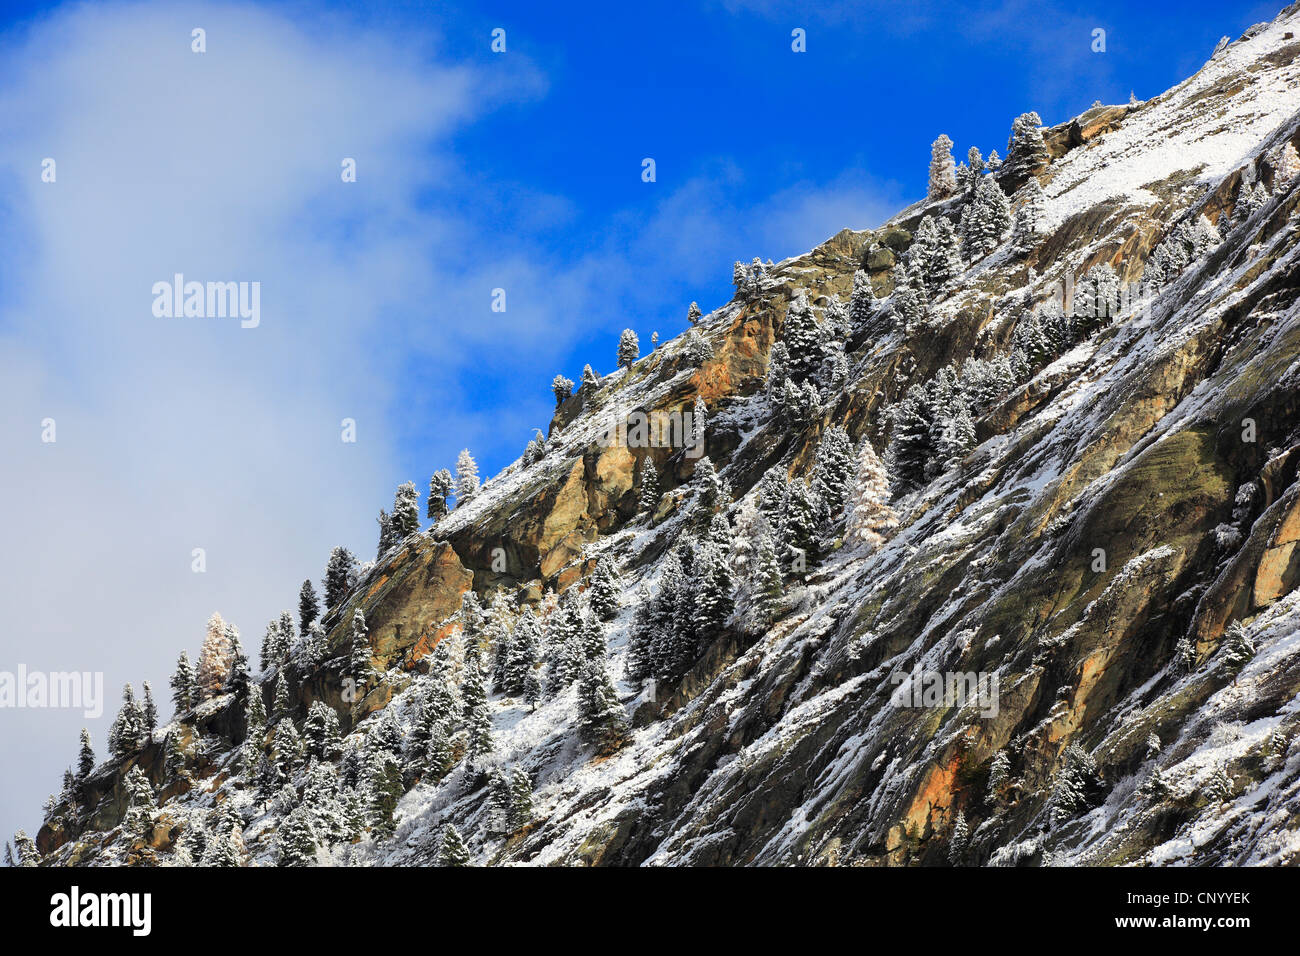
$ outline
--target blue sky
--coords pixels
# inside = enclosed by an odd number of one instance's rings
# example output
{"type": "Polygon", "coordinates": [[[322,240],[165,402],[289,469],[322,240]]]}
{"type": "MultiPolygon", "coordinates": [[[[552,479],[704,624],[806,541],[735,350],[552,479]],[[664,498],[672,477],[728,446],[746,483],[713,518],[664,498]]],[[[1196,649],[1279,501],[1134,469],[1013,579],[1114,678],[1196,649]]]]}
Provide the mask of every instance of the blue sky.
{"type": "MultiPolygon", "coordinates": [[[[1004,149],[1012,118],[1030,108],[1056,124],[1092,104],[1157,94],[1198,69],[1219,39],[1274,15],[1281,3],[818,4],[733,0],[672,6],[397,4],[362,13],[322,4],[5,4],[0,22],[0,434],[6,446],[0,669],[103,670],[110,701],[91,729],[100,751],[122,682],[149,679],[161,693],[179,649],[194,651],[213,609],[239,624],[248,648],[339,542],[373,557],[377,512],[408,477],[421,486],[468,445],[488,476],[515,458],[552,410],[549,382],[558,371],[576,379],[584,363],[609,372],[619,330],[676,335],[694,298],[707,312],[729,298],[732,261],[797,255],[845,226],[869,228],[923,194],[930,141],[946,131],[959,148],[1004,149]],[[262,325],[152,317],[149,287],[179,270],[191,278],[261,281],[262,325]],[[357,419],[358,443],[339,442],[339,421],[357,419]],[[358,182],[339,181],[341,158],[357,159],[358,182]],[[58,421],[58,443],[39,442],[44,417],[58,421]],[[207,30],[207,53],[190,52],[190,29],[207,30]],[[39,181],[43,158],[58,160],[57,183],[39,181]],[[505,28],[507,53],[490,52],[490,32],[505,28]],[[507,289],[507,312],[489,310],[494,287],[507,289]],[[793,28],[807,30],[807,53],[791,52],[793,28]],[[641,182],[642,158],[656,159],[657,182],[641,182]],[[194,547],[206,549],[207,571],[191,572],[194,547]],[[1106,30],[1106,52],[1091,51],[1095,28],[1106,30]]],[[[0,710],[0,763],[11,771],[0,799],[0,830],[38,827],[40,803],[74,755],[79,713],[0,710]]]]}

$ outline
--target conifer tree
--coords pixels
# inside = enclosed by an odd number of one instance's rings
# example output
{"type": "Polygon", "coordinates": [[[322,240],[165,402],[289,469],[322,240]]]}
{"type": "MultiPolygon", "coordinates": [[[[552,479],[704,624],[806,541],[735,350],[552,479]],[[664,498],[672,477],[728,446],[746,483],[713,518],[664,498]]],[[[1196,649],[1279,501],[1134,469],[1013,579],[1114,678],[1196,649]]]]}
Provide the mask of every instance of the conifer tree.
{"type": "Polygon", "coordinates": [[[700,321],[702,317],[702,313],[697,302],[692,301],[688,309],[688,321],[691,326],[697,325],[700,321]]]}
{"type": "Polygon", "coordinates": [[[379,526],[379,535],[377,547],[376,561],[380,560],[396,545],[398,540],[394,529],[392,516],[382,507],[376,520],[379,526]]]}
{"type": "Polygon", "coordinates": [[[283,672],[278,672],[274,684],[272,715],[277,720],[289,717],[290,705],[289,688],[283,672]]]}
{"type": "Polygon", "coordinates": [[[358,687],[364,687],[374,674],[371,660],[371,650],[367,627],[362,609],[358,607],[354,611],[352,616],[351,637],[350,670],[351,675],[358,687]]]}
{"type": "Polygon", "coordinates": [[[579,393],[585,405],[600,387],[600,377],[593,369],[590,364],[584,366],[579,389],[579,393]]]}
{"type": "Polygon", "coordinates": [[[783,592],[782,574],[773,536],[769,528],[765,524],[759,531],[755,560],[750,569],[746,585],[748,604],[745,615],[745,623],[753,631],[762,633],[775,619],[783,592]]]}
{"type": "Polygon", "coordinates": [[[653,676],[660,681],[672,681],[678,666],[675,612],[680,592],[686,589],[685,573],[682,564],[679,550],[674,549],[662,560],[657,589],[651,601],[646,630],[651,637],[649,649],[653,676]]]}
{"type": "Polygon", "coordinates": [[[196,681],[194,671],[187,652],[182,650],[178,659],[176,669],[170,681],[175,715],[178,716],[189,711],[195,704],[194,693],[196,681]]]}
{"type": "Polygon", "coordinates": [[[712,542],[706,542],[699,552],[695,567],[698,580],[694,621],[697,638],[708,640],[722,631],[734,608],[733,595],[733,582],[725,551],[712,542]]]}
{"type": "Polygon", "coordinates": [[[96,762],[90,735],[88,729],[82,728],[80,735],[80,747],[78,757],[76,781],[80,783],[88,777],[94,769],[96,762]]]}
{"type": "Polygon", "coordinates": [[[230,674],[230,668],[233,661],[233,647],[224,621],[219,613],[214,613],[207,623],[205,637],[200,654],[196,677],[197,682],[204,699],[209,699],[223,693],[230,674]]]}
{"type": "Polygon", "coordinates": [[[123,822],[123,831],[134,839],[141,839],[152,825],[153,817],[157,810],[152,787],[138,764],[127,773],[124,781],[127,809],[123,822]]]}
{"type": "Polygon", "coordinates": [[[849,542],[867,546],[871,551],[880,546],[888,535],[898,526],[898,519],[890,505],[890,486],[888,472],[876,454],[869,440],[864,438],[858,453],[855,477],[848,504],[849,510],[845,537],[849,542]]]}
{"type": "Polygon", "coordinates": [[[419,531],[419,522],[418,491],[414,482],[408,481],[400,485],[396,491],[392,516],[392,526],[396,541],[400,542],[419,531]]]}
{"type": "Polygon", "coordinates": [[[323,761],[337,760],[341,752],[341,732],[338,717],[334,709],[320,700],[312,701],[303,729],[306,751],[308,755],[323,761]]]}
{"type": "Polygon", "coordinates": [[[552,382],[552,390],[556,400],[556,407],[559,408],[566,400],[572,396],[574,385],[573,381],[562,375],[557,374],[552,382]]]}
{"type": "Polygon", "coordinates": [[[997,180],[990,176],[982,178],[976,187],[970,201],[962,211],[961,228],[963,251],[967,259],[974,261],[988,255],[997,249],[1011,224],[1010,205],[997,180]]]}
{"type": "Polygon", "coordinates": [[[187,779],[189,776],[185,754],[175,733],[169,733],[166,738],[164,748],[165,752],[164,769],[168,778],[173,781],[187,779]]]}
{"type": "Polygon", "coordinates": [[[630,329],[624,329],[621,334],[617,352],[617,365],[621,368],[629,368],[639,359],[639,342],[636,333],[630,329]]]}
{"type": "Polygon", "coordinates": [[[123,757],[138,749],[144,728],[143,712],[135,698],[132,685],[128,683],[124,687],[122,697],[123,702],[116,719],[110,729],[109,742],[110,751],[114,757],[123,757]]]}
{"type": "Polygon", "coordinates": [[[909,270],[900,263],[891,273],[892,287],[890,299],[890,312],[894,326],[908,332],[912,332],[926,320],[929,312],[928,296],[919,269],[909,270]]]}
{"type": "Polygon", "coordinates": [[[649,516],[653,516],[660,500],[659,483],[658,476],[652,459],[648,455],[642,459],[641,470],[641,480],[638,507],[639,511],[649,516]]]}
{"type": "MultiPolygon", "coordinates": [[[[436,522],[448,513],[447,499],[452,493],[454,485],[452,476],[449,470],[441,469],[432,474],[430,478],[426,517],[432,521],[436,522]]],[[[569,382],[569,388],[572,389],[572,382],[569,382]]]]}
{"type": "Polygon", "coordinates": [[[357,564],[356,559],[349,550],[343,547],[334,547],[331,552],[323,581],[324,597],[326,608],[331,609],[338,606],[351,587],[357,564]]]}
{"type": "Polygon", "coordinates": [[[913,384],[904,397],[890,411],[893,429],[890,451],[891,469],[900,485],[918,487],[925,482],[927,466],[936,453],[931,433],[933,419],[929,399],[923,386],[919,384],[913,384]]]}
{"type": "Polygon", "coordinates": [[[932,200],[946,198],[954,194],[957,189],[954,160],[951,153],[953,142],[946,134],[941,134],[932,144],[929,178],[928,198],[932,200]]]}
{"type": "Polygon", "coordinates": [[[601,620],[610,621],[616,617],[620,606],[621,581],[615,566],[608,556],[601,556],[592,575],[589,596],[591,608],[601,620]]]}
{"type": "Polygon", "coordinates": [[[248,739],[256,738],[259,744],[266,731],[266,713],[260,686],[256,691],[250,694],[246,711],[247,735],[248,739]]]}
{"type": "Polygon", "coordinates": [[[928,292],[936,293],[958,276],[961,270],[958,239],[950,221],[944,217],[935,218],[927,215],[921,221],[916,231],[914,241],[908,252],[909,260],[914,263],[928,292]]]}
{"type": "Polygon", "coordinates": [[[869,276],[863,269],[857,269],[854,274],[852,289],[849,306],[849,317],[852,329],[855,334],[867,328],[876,307],[874,292],[869,276]]]}
{"type": "Polygon", "coordinates": [[[795,293],[787,309],[782,329],[782,342],[786,348],[788,356],[787,377],[796,384],[801,384],[813,374],[820,364],[822,355],[822,334],[809,303],[807,289],[799,288],[795,293]]]}
{"type": "Polygon", "coordinates": [[[822,522],[827,523],[837,521],[843,513],[844,505],[853,477],[853,448],[847,433],[842,426],[832,426],[825,431],[820,442],[812,474],[812,486],[822,510],[822,522]]]}
{"type": "Polygon", "coordinates": [[[299,600],[299,634],[304,637],[309,634],[312,626],[319,617],[320,611],[317,595],[310,579],[304,581],[300,589],[299,600]]]}
{"type": "Polygon", "coordinates": [[[143,720],[142,725],[143,733],[146,738],[151,738],[158,725],[158,714],[156,705],[153,698],[151,684],[147,680],[142,683],[142,698],[141,711],[143,720]]]}
{"type": "Polygon", "coordinates": [[[469,865],[470,854],[460,834],[450,822],[444,826],[440,847],[439,858],[439,865],[445,867],[464,867],[469,865]]]}
{"type": "Polygon", "coordinates": [[[13,845],[18,867],[35,867],[40,865],[41,856],[35,842],[21,828],[14,833],[13,845]]]}
{"type": "Polygon", "coordinates": [[[527,674],[532,673],[540,660],[540,632],[536,618],[531,608],[526,608],[520,617],[511,636],[504,676],[504,690],[512,696],[523,696],[527,674]]]}
{"type": "Polygon", "coordinates": [[[480,488],[477,464],[468,449],[463,449],[457,458],[455,487],[458,507],[470,501],[480,488]]]}
{"type": "Polygon", "coordinates": [[[1029,112],[1020,115],[1013,123],[1006,162],[1002,165],[1003,173],[1011,183],[1011,188],[1016,188],[1030,176],[1034,175],[1050,163],[1050,156],[1041,131],[1042,121],[1037,112],[1029,112]]]}
{"type": "Polygon", "coordinates": [[[730,489],[721,478],[709,457],[705,456],[697,462],[692,482],[699,489],[698,496],[699,505],[705,526],[712,521],[713,515],[721,508],[725,507],[730,502],[730,489]]]}
{"type": "Polygon", "coordinates": [[[964,864],[969,834],[969,829],[963,811],[959,811],[950,836],[948,851],[950,863],[955,866],[960,866],[964,864]]]}
{"type": "Polygon", "coordinates": [[[796,574],[803,574],[816,558],[816,536],[818,504],[814,492],[802,481],[796,479],[788,483],[782,509],[783,515],[780,530],[780,536],[783,564],[796,574]]]}
{"type": "Polygon", "coordinates": [[[1006,785],[1009,779],[1010,767],[1010,759],[1005,751],[998,751],[991,762],[985,801],[987,805],[994,805],[999,798],[1002,790],[1006,785]]]}
{"type": "Polygon", "coordinates": [[[274,763],[280,780],[284,781],[291,777],[301,765],[304,755],[304,749],[302,739],[288,716],[281,718],[275,726],[273,742],[274,763]]]}
{"type": "Polygon", "coordinates": [[[1031,177],[1021,191],[1013,220],[1011,245],[1014,254],[1021,257],[1026,256],[1035,248],[1045,232],[1046,197],[1036,177],[1031,177]]]}
{"type": "Polygon", "coordinates": [[[453,758],[451,746],[448,737],[445,723],[439,722],[434,725],[430,734],[425,756],[422,773],[426,778],[435,782],[443,779],[453,766],[453,758]]]}
{"type": "Polygon", "coordinates": [[[533,803],[532,799],[533,787],[530,777],[522,768],[517,767],[512,770],[509,781],[510,795],[509,825],[512,833],[524,828],[531,822],[533,814],[533,803]]]}
{"type": "Polygon", "coordinates": [[[317,839],[312,826],[308,807],[302,805],[293,810],[281,824],[276,835],[278,854],[278,865],[282,867],[306,867],[316,865],[317,839]]]}
{"type": "Polygon", "coordinates": [[[766,385],[766,396],[769,402],[779,401],[783,389],[789,378],[789,350],[783,342],[777,342],[770,348],[766,385]]]}
{"type": "Polygon", "coordinates": [[[461,690],[462,710],[467,740],[465,757],[467,768],[477,768],[480,760],[493,751],[492,723],[482,676],[475,669],[466,669],[462,677],[461,690]]]}
{"type": "Polygon", "coordinates": [[[587,742],[596,744],[601,752],[611,752],[620,746],[628,731],[626,716],[605,666],[605,661],[587,661],[580,677],[578,698],[580,718],[579,722],[580,736],[587,742]]]}
{"type": "Polygon", "coordinates": [[[395,810],[403,792],[403,776],[399,761],[388,749],[374,748],[367,755],[365,769],[365,786],[368,799],[369,821],[373,832],[380,838],[391,836],[395,829],[395,810]]]}

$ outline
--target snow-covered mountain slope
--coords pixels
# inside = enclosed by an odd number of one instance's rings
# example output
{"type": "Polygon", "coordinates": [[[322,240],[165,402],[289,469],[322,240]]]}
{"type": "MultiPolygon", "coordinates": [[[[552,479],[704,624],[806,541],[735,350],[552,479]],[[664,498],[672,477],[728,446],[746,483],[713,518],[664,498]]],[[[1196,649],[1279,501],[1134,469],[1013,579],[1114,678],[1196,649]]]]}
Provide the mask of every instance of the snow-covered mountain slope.
{"type": "Polygon", "coordinates": [[[1194,77],[1149,102],[1096,108],[1057,128],[1030,131],[969,190],[920,202],[874,231],[846,230],[804,256],[738,274],[737,297],[682,336],[559,404],[544,450],[516,463],[432,526],[389,549],[322,618],[329,647],[316,655],[302,642],[252,684],[271,720],[250,734],[246,693],[216,695],[74,783],[36,841],[47,863],[210,862],[426,864],[464,857],[478,864],[1271,864],[1300,862],[1300,391],[1300,4],[1219,51],[1194,77]],[[704,461],[688,447],[604,440],[633,411],[692,413],[704,404],[704,461]],[[879,450],[895,482],[892,502],[873,496],[869,455],[836,456],[843,439],[879,450]],[[351,695],[356,611],[367,623],[365,655],[384,674],[351,695]],[[293,738],[320,739],[321,701],[347,736],[314,764],[293,738]],[[475,655],[492,689],[495,654],[508,645],[503,690],[474,706],[475,655]],[[978,693],[925,696],[931,674],[978,693]],[[771,542],[781,580],[764,579],[763,541],[771,542]],[[1011,199],[1013,226],[999,220],[993,183],[1011,199]],[[140,774],[150,782],[157,808],[140,796],[140,774]]]}

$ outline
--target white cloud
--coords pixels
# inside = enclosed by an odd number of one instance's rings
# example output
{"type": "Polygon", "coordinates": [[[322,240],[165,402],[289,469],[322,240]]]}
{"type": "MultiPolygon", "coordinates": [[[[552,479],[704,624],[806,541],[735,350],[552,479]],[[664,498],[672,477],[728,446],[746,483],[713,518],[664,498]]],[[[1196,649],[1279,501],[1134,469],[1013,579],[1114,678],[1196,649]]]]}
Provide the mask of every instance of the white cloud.
{"type": "MultiPolygon", "coordinates": [[[[6,448],[0,569],[7,624],[0,639],[0,668],[105,670],[112,700],[94,736],[101,745],[123,681],[149,678],[163,698],[168,670],[181,647],[197,648],[204,620],[215,609],[238,623],[254,653],[266,619],[293,602],[303,576],[318,578],[330,546],[344,541],[368,556],[376,535],[372,513],[391,493],[398,451],[390,412],[401,398],[403,361],[424,354],[430,376],[456,368],[467,347],[537,332],[550,316],[489,313],[487,273],[465,280],[458,269],[475,257],[473,230],[456,214],[416,198],[451,186],[461,173],[442,141],[495,100],[512,94],[499,76],[486,85],[470,69],[425,58],[427,39],[389,38],[330,22],[305,28],[276,14],[239,6],[203,8],[208,53],[189,51],[194,13],[148,4],[113,8],[69,7],[5,44],[9,82],[0,98],[0,169],[13,190],[0,229],[0,431],[6,448]],[[193,279],[259,281],[262,289],[261,326],[243,330],[233,320],[153,318],[151,286],[178,271],[193,279]],[[344,185],[339,174],[343,157],[357,158],[358,183],[344,185]],[[358,419],[359,443],[340,442],[343,417],[358,419]],[[57,183],[39,181],[44,157],[57,160],[57,183]],[[206,549],[207,573],[191,573],[191,550],[206,549]],[[57,443],[42,444],[40,422],[57,421],[57,443]]],[[[5,824],[31,826],[40,798],[74,756],[80,713],[0,711],[0,761],[23,769],[1,798],[5,824]]],[[[521,59],[514,96],[536,96],[539,83],[521,59]]]]}

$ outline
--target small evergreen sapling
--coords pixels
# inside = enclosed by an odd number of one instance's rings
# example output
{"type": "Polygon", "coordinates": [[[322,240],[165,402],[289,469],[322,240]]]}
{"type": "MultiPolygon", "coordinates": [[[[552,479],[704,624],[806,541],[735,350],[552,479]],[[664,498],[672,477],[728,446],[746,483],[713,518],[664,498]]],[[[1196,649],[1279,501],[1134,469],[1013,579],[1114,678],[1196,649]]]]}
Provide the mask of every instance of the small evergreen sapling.
{"type": "Polygon", "coordinates": [[[447,823],[444,827],[440,844],[439,857],[439,865],[446,867],[464,867],[469,865],[470,857],[469,851],[463,839],[455,827],[451,823],[447,823]]]}

